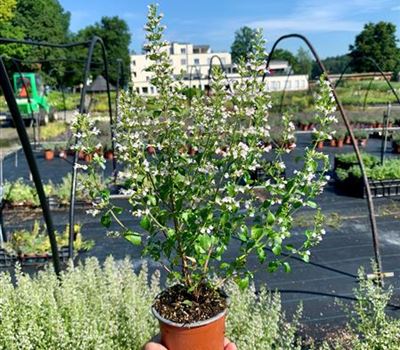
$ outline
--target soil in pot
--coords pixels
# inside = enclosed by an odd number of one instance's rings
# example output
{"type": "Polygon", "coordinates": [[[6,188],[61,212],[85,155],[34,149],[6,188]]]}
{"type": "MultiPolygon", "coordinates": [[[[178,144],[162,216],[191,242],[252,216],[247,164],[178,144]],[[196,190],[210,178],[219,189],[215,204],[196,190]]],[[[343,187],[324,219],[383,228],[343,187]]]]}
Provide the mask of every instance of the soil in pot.
{"type": "Polygon", "coordinates": [[[188,292],[186,288],[180,285],[176,285],[163,292],[157,297],[153,306],[153,312],[158,319],[160,324],[161,340],[162,344],[170,350],[223,350],[224,345],[225,315],[227,307],[227,301],[225,296],[218,292],[206,286],[201,286],[199,295],[196,296],[188,292]]]}

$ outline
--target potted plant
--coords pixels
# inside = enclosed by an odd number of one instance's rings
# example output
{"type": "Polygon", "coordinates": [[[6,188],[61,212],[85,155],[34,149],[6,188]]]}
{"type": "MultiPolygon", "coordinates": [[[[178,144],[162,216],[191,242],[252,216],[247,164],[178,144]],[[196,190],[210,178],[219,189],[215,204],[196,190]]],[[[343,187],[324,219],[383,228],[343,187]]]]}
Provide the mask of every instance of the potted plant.
{"type": "Polygon", "coordinates": [[[366,146],[368,140],[369,134],[366,130],[356,129],[358,130],[354,130],[354,135],[355,137],[358,141],[361,146],[364,147],[366,146]]]}
{"type": "MultiPolygon", "coordinates": [[[[108,189],[90,180],[104,164],[104,159],[94,159],[88,167],[89,180],[83,185],[95,201],[92,214],[101,214],[101,222],[108,228],[114,219],[121,227],[121,233],[130,243],[143,246],[143,254],[151,257],[162,265],[173,283],[155,299],[152,311],[159,321],[162,343],[170,350],[223,350],[224,321],[229,303],[223,289],[224,283],[233,278],[242,289],[248,287],[254,272],[247,267],[249,256],[255,254],[260,264],[272,272],[278,269],[291,270],[284,253],[295,255],[308,262],[311,248],[319,242],[323,234],[323,218],[313,198],[321,192],[326,180],[325,174],[329,167],[329,158],[312,147],[306,149],[301,168],[289,176],[285,175],[284,153],[288,151],[280,147],[273,151],[262,142],[269,138],[269,96],[261,79],[262,72],[259,68],[265,64],[264,42],[261,32],[257,31],[248,62],[241,62],[237,68],[241,78],[235,84],[233,93],[227,92],[223,71],[215,66],[209,96],[193,96],[190,105],[173,77],[171,66],[162,34],[164,29],[156,6],[150,5],[145,49],[151,62],[148,71],[153,75],[152,82],[159,94],[150,101],[134,92],[121,95],[121,116],[115,131],[118,158],[126,169],[118,174],[125,183],[125,193],[129,194],[130,212],[140,219],[141,233],[119,218],[124,209],[115,205],[110,198],[108,189]],[[293,246],[284,242],[290,236],[294,211],[303,206],[314,208],[316,212],[312,228],[305,232],[302,242],[293,246]],[[263,200],[256,195],[250,173],[258,168],[263,169],[270,179],[261,185],[268,194],[263,200]],[[236,254],[227,262],[226,258],[227,250],[232,248],[233,240],[239,245],[236,254]],[[148,144],[158,150],[154,153],[148,152],[148,144]],[[196,152],[186,151],[190,145],[196,152]],[[264,158],[272,152],[270,159],[264,158]]],[[[316,142],[328,138],[327,128],[335,120],[332,94],[328,83],[322,77],[319,87],[320,93],[316,100],[319,129],[314,132],[316,142]]],[[[73,133],[81,135],[76,146],[90,149],[98,136],[90,132],[94,125],[86,115],[78,115],[72,124],[73,133]]],[[[281,122],[283,145],[293,139],[294,124],[289,116],[284,115],[281,122]]]]}
{"type": "Polygon", "coordinates": [[[112,160],[114,157],[114,153],[112,148],[110,144],[106,144],[104,147],[104,158],[108,160],[112,160]]]}
{"type": "Polygon", "coordinates": [[[344,141],[346,133],[345,129],[339,128],[341,129],[336,130],[334,137],[336,141],[336,147],[341,148],[343,147],[344,143],[344,141]]]}
{"type": "Polygon", "coordinates": [[[394,153],[400,153],[400,132],[394,132],[392,135],[392,148],[394,153]]]}
{"type": "Polygon", "coordinates": [[[49,161],[54,159],[55,151],[54,153],[55,148],[54,145],[50,144],[46,144],[43,146],[44,150],[44,159],[49,161]]]}
{"type": "Polygon", "coordinates": [[[312,135],[312,144],[316,146],[315,147],[319,150],[323,149],[324,145],[324,140],[322,140],[317,136],[319,135],[313,134],[312,135]]]}

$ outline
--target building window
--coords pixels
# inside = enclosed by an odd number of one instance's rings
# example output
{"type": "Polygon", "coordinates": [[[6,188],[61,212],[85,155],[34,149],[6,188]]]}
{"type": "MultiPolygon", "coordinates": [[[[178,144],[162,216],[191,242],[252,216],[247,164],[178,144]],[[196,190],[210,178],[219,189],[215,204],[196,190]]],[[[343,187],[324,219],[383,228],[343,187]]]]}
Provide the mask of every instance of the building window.
{"type": "Polygon", "coordinates": [[[200,64],[200,60],[197,58],[194,59],[194,64],[197,65],[199,65],[200,64]]]}
{"type": "Polygon", "coordinates": [[[142,87],[142,93],[144,94],[148,94],[148,87],[142,87]]]}
{"type": "Polygon", "coordinates": [[[149,82],[150,81],[150,77],[148,76],[146,76],[146,81],[149,82]]]}
{"type": "Polygon", "coordinates": [[[181,65],[186,65],[186,59],[181,59],[181,65]]]}
{"type": "Polygon", "coordinates": [[[133,67],[134,66],[136,66],[136,61],[134,59],[132,62],[133,67]]]}
{"type": "Polygon", "coordinates": [[[140,89],[138,88],[136,88],[136,92],[139,93],[140,93],[140,89]]]}
{"type": "Polygon", "coordinates": [[[137,77],[137,73],[135,72],[136,71],[132,72],[135,79],[137,77]]]}
{"type": "Polygon", "coordinates": [[[154,88],[152,85],[150,88],[151,94],[154,94],[154,88]]]}
{"type": "Polygon", "coordinates": [[[181,54],[186,54],[186,48],[181,48],[180,52],[181,50],[181,54]]]}

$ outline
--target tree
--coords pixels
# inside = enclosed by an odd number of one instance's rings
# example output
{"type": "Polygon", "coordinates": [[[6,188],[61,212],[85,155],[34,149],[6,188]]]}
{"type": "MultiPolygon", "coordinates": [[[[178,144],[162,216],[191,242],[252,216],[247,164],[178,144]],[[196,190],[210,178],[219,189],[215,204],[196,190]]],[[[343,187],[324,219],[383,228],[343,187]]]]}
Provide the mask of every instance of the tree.
{"type": "Polygon", "coordinates": [[[313,61],[310,55],[306,50],[301,47],[300,47],[297,52],[296,58],[297,62],[297,65],[295,73],[300,74],[306,74],[311,77],[313,61]]]}
{"type": "MultiPolygon", "coordinates": [[[[18,39],[24,39],[24,34],[23,29],[13,24],[12,21],[15,16],[16,12],[17,0],[1,0],[0,7],[0,37],[18,39]]],[[[11,44],[13,45],[0,45],[0,55],[7,56],[11,56],[22,57],[28,48],[17,45],[11,44]]]]}
{"type": "Polygon", "coordinates": [[[246,26],[244,26],[235,32],[235,36],[234,41],[231,46],[231,55],[233,63],[238,63],[241,59],[248,60],[248,54],[252,51],[252,47],[256,34],[256,30],[246,26]]]}
{"type": "Polygon", "coordinates": [[[353,58],[352,67],[356,72],[369,72],[377,70],[374,64],[367,60],[362,59],[362,57],[369,57],[375,60],[383,71],[394,71],[399,66],[400,60],[400,51],[397,46],[396,31],[396,25],[392,23],[382,21],[375,24],[373,23],[367,23],[361,33],[356,36],[354,45],[350,45],[350,56],[353,58]]]}
{"type": "MultiPolygon", "coordinates": [[[[17,0],[16,12],[11,21],[12,28],[16,28],[22,32],[19,39],[25,39],[55,43],[66,43],[69,39],[69,31],[70,13],[65,11],[60,4],[58,0],[17,0]]],[[[10,54],[23,59],[36,60],[51,60],[66,57],[66,51],[61,49],[32,47],[19,45],[19,49],[23,48],[23,52],[14,52],[10,54]]],[[[40,65],[35,65],[25,64],[23,70],[39,70],[48,75],[51,71],[59,73],[54,79],[58,80],[62,79],[64,64],[60,63],[48,62],[40,65]]],[[[10,37],[16,37],[11,35],[6,35],[10,37]]]]}
{"type": "Polygon", "coordinates": [[[298,65],[297,59],[290,51],[283,49],[279,49],[279,48],[275,50],[272,57],[272,60],[283,60],[288,61],[292,69],[292,73],[294,74],[295,73],[299,70],[298,65]]]}
{"type": "Polygon", "coordinates": [[[0,4],[0,24],[2,24],[6,22],[9,22],[13,17],[15,12],[16,4],[17,4],[16,0],[2,0],[0,4]]]}
{"type": "MultiPolygon", "coordinates": [[[[345,55],[341,55],[330,57],[328,57],[322,60],[322,62],[324,65],[329,74],[341,74],[347,66],[347,68],[345,73],[352,73],[352,68],[349,64],[351,60],[351,57],[347,54],[343,54],[345,55]]],[[[315,78],[319,76],[322,72],[316,62],[313,63],[312,74],[312,78],[315,78]]]]}
{"type": "MultiPolygon", "coordinates": [[[[100,22],[96,23],[85,28],[78,32],[75,39],[79,41],[89,40],[94,36],[98,36],[102,38],[104,42],[107,51],[109,66],[110,81],[114,84],[117,82],[118,73],[117,71],[118,67],[117,60],[120,59],[123,61],[124,69],[124,75],[122,78],[122,84],[126,84],[129,80],[130,74],[130,58],[129,47],[131,40],[131,35],[127,23],[122,19],[117,16],[112,17],[102,17],[100,22]]],[[[93,61],[102,62],[102,57],[100,47],[96,47],[93,61]]],[[[103,66],[93,65],[93,75],[104,74],[103,66]]],[[[85,55],[86,51],[83,53],[82,51],[76,55],[82,58],[82,54],[85,55]]]]}

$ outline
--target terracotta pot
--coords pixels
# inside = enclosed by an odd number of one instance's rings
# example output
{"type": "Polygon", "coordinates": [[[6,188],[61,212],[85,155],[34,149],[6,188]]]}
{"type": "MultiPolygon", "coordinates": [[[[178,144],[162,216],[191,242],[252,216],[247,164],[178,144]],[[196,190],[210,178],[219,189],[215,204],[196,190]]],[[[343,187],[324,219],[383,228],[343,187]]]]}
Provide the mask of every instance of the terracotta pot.
{"type": "Polygon", "coordinates": [[[302,131],[306,131],[309,130],[309,125],[307,124],[301,124],[301,126],[300,126],[302,131]]]}
{"type": "Polygon", "coordinates": [[[351,141],[351,137],[350,136],[346,136],[345,139],[344,143],[347,144],[351,144],[352,142],[351,141]]]}
{"type": "Polygon", "coordinates": [[[331,139],[330,142],[330,146],[332,147],[336,147],[336,143],[337,143],[335,139],[331,139]]]}
{"type": "Polygon", "coordinates": [[[317,144],[317,149],[323,149],[324,145],[324,142],[323,141],[319,141],[317,144]]]}
{"type": "Polygon", "coordinates": [[[343,139],[340,139],[336,140],[336,145],[338,148],[342,148],[344,144],[344,140],[343,139]]]}
{"type": "Polygon", "coordinates": [[[83,151],[79,151],[78,154],[79,161],[80,160],[84,160],[85,158],[85,153],[83,151]]]}
{"type": "Polygon", "coordinates": [[[148,154],[153,155],[156,153],[156,150],[154,146],[147,146],[147,149],[146,147],[148,154]]]}
{"type": "Polygon", "coordinates": [[[85,154],[84,157],[84,161],[87,162],[91,162],[93,159],[93,155],[91,154],[85,154]]]}
{"type": "Polygon", "coordinates": [[[169,350],[224,350],[224,345],[225,323],[226,310],[211,319],[191,324],[178,324],[165,319],[153,308],[152,311],[154,316],[158,319],[160,328],[161,339],[161,343],[169,350]]]}
{"type": "Polygon", "coordinates": [[[360,139],[359,142],[362,147],[365,147],[367,144],[367,139],[360,139]]]}
{"type": "Polygon", "coordinates": [[[49,149],[45,150],[44,151],[44,156],[45,160],[50,160],[54,159],[54,151],[52,150],[47,150],[49,149]]]}
{"type": "Polygon", "coordinates": [[[104,158],[108,160],[112,160],[114,157],[113,151],[112,150],[108,150],[104,152],[104,158]]]}

